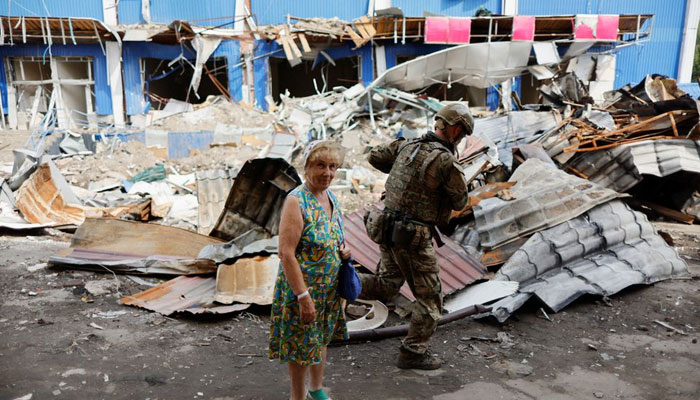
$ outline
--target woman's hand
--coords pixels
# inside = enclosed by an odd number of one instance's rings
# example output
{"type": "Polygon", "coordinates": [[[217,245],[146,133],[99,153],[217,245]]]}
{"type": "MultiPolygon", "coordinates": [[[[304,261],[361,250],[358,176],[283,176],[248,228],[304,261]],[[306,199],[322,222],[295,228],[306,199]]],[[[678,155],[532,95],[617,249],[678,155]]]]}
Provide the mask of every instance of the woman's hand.
{"type": "Polygon", "coordinates": [[[343,245],[340,250],[341,259],[344,260],[346,260],[350,258],[351,257],[351,253],[350,249],[343,245]]]}
{"type": "Polygon", "coordinates": [[[307,323],[314,321],[316,317],[316,312],[313,300],[312,300],[311,296],[306,296],[298,300],[300,311],[299,309],[302,322],[307,323]]]}

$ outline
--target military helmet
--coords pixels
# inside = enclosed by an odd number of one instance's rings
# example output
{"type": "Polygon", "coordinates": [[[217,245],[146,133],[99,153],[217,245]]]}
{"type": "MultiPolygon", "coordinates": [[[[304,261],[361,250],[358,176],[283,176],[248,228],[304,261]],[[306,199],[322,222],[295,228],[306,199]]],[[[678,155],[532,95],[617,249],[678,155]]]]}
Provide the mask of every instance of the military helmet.
{"type": "Polygon", "coordinates": [[[473,133],[474,120],[469,108],[465,104],[459,103],[453,103],[444,107],[436,114],[435,119],[438,120],[438,119],[442,120],[449,125],[454,125],[460,123],[465,127],[469,134],[473,133]]]}

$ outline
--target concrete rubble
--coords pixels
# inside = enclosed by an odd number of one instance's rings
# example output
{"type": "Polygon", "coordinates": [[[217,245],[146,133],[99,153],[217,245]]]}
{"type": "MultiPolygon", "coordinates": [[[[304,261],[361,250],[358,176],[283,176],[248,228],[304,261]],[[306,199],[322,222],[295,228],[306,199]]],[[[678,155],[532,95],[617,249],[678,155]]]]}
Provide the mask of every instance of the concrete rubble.
{"type": "MultiPolygon", "coordinates": [[[[386,177],[370,167],[365,158],[367,149],[398,137],[415,138],[431,128],[434,114],[450,102],[412,91],[445,77],[429,68],[431,56],[402,66],[428,68],[420,80],[411,82],[407,70],[390,70],[368,86],[359,83],[345,87],[316,86],[316,95],[296,98],[284,93],[268,112],[215,95],[197,106],[171,99],[162,110],[152,110],[134,121],[134,132],[101,131],[83,135],[49,133],[17,150],[10,174],[3,172],[0,227],[15,231],[56,226],[75,233],[70,249],[49,259],[49,267],[129,274],[178,276],[146,291],[124,296],[120,301],[167,315],[182,311],[195,314],[239,312],[254,304],[269,304],[277,270],[276,239],[281,204],[287,192],[300,183],[301,149],[312,139],[333,139],[347,149],[347,157],[332,187],[340,199],[345,213],[360,221],[362,210],[379,202],[386,177]],[[156,246],[166,236],[169,246],[156,246]]],[[[611,60],[603,56],[578,56],[575,51],[554,64],[537,61],[530,69],[541,73],[541,104],[519,104],[491,111],[475,107],[475,133],[459,148],[459,160],[471,188],[469,206],[453,214],[452,222],[441,230],[450,237],[447,259],[468,264],[475,277],[449,285],[447,304],[453,312],[483,303],[492,308],[488,314],[503,322],[528,300],[535,297],[554,313],[584,293],[610,296],[626,286],[688,276],[685,259],[663,240],[650,221],[672,220],[694,225],[700,222],[700,144],[699,103],[664,76],[649,76],[637,85],[605,91],[611,60]],[[489,278],[485,264],[493,271],[492,282],[510,282],[501,295],[468,295],[466,291],[476,280],[489,278]]],[[[294,30],[261,26],[267,36],[303,45],[305,35],[352,36],[349,24],[300,19],[294,30]]],[[[524,58],[513,74],[527,68],[529,51],[503,48],[524,58]]],[[[355,231],[351,247],[362,249],[367,235],[355,231]]],[[[486,69],[479,82],[492,82],[498,71],[486,69]]],[[[410,296],[395,300],[397,313],[410,296]]],[[[451,57],[450,48],[433,57],[451,57]]],[[[453,51],[479,52],[474,47],[453,51]]]]}

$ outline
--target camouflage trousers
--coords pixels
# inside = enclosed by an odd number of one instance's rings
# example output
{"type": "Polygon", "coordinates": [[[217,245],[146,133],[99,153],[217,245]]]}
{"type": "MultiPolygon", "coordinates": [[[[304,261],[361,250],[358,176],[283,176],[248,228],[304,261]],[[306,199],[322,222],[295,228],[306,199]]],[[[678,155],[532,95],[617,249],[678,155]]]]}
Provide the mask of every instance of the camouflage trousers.
{"type": "Polygon", "coordinates": [[[436,254],[431,242],[427,242],[426,246],[419,248],[400,248],[381,245],[381,261],[376,275],[364,274],[359,274],[362,285],[361,299],[391,299],[398,293],[403,284],[407,282],[416,299],[413,306],[408,334],[403,340],[403,348],[415,353],[423,354],[427,349],[430,338],[435,331],[441,314],[442,306],[442,299],[441,282],[439,276],[439,267],[436,254]]]}

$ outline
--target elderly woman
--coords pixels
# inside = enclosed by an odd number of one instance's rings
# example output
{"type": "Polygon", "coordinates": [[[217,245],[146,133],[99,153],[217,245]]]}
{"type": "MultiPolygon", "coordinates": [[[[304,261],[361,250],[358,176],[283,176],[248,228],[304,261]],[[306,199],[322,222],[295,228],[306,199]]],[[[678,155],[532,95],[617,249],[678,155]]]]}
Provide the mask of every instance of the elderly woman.
{"type": "Polygon", "coordinates": [[[283,207],[279,229],[279,255],[282,267],[277,278],[271,316],[269,357],[288,363],[288,371],[291,382],[291,396],[293,400],[311,399],[316,400],[329,399],[322,387],[327,345],[335,338],[347,338],[347,329],[337,288],[339,270],[342,260],[350,257],[350,252],[344,248],[342,217],[338,202],[332,192],[328,189],[344,157],[343,149],[336,143],[328,140],[311,142],[304,153],[304,171],[305,183],[290,192],[283,207]],[[307,374],[309,375],[309,391],[304,387],[307,374]]]}

